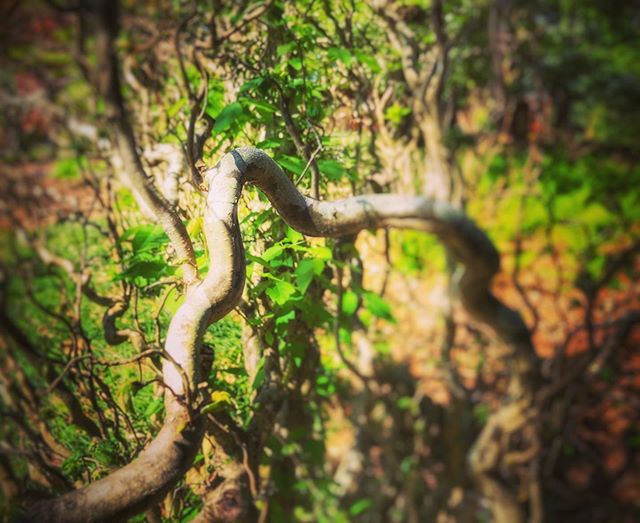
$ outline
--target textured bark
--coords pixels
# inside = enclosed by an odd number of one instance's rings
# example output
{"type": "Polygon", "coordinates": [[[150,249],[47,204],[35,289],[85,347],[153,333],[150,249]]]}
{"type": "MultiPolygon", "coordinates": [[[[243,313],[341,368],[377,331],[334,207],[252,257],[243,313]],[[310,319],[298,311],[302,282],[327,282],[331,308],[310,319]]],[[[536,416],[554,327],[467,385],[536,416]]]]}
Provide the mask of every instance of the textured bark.
{"type": "Polygon", "coordinates": [[[203,509],[191,523],[252,523],[257,521],[258,516],[252,500],[245,468],[240,460],[229,460],[229,462],[219,467],[221,473],[222,483],[209,490],[204,497],[203,509]]]}

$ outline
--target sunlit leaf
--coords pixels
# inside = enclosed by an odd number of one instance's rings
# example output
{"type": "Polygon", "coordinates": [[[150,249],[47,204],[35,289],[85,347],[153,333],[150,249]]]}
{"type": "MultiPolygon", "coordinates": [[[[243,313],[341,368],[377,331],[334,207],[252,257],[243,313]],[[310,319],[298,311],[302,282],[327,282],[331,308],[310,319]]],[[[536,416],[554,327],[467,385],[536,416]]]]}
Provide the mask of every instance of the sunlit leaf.
{"type": "Polygon", "coordinates": [[[349,49],[343,48],[331,47],[333,48],[329,48],[327,52],[330,59],[334,60],[338,60],[344,63],[348,67],[350,66],[353,60],[353,57],[349,49]]]}
{"type": "Polygon", "coordinates": [[[338,161],[334,160],[321,160],[318,162],[318,166],[321,172],[326,175],[327,178],[334,181],[338,181],[345,174],[345,170],[342,165],[338,161]]]}
{"type": "Polygon", "coordinates": [[[144,260],[133,263],[122,275],[127,278],[143,277],[147,279],[158,278],[163,273],[164,273],[167,267],[166,263],[158,260],[144,260]]]}
{"type": "Polygon", "coordinates": [[[266,293],[276,304],[281,305],[287,302],[288,299],[293,296],[296,292],[296,287],[290,283],[282,280],[278,280],[273,283],[273,285],[266,289],[266,293]]]}
{"type": "Polygon", "coordinates": [[[213,131],[218,132],[224,131],[230,128],[238,118],[243,114],[244,110],[242,106],[239,102],[233,102],[225,107],[217,116],[215,119],[215,123],[213,127],[213,131]]]}
{"type": "Polygon", "coordinates": [[[164,406],[164,402],[162,398],[154,398],[149,404],[145,410],[144,415],[147,419],[148,418],[160,411],[164,406]]]}
{"type": "Polygon", "coordinates": [[[279,164],[286,169],[298,175],[302,174],[306,166],[306,162],[300,158],[287,155],[282,155],[278,160],[279,164]]]}
{"type": "Polygon", "coordinates": [[[356,310],[358,306],[358,298],[357,294],[351,291],[347,291],[343,293],[342,300],[342,309],[343,313],[349,315],[353,314],[356,310]]]}
{"type": "Polygon", "coordinates": [[[364,296],[364,300],[365,306],[374,316],[388,320],[394,322],[395,320],[391,312],[391,309],[389,305],[384,299],[377,295],[368,291],[364,296]]]}
{"type": "Polygon", "coordinates": [[[286,246],[281,244],[276,244],[266,249],[261,257],[264,261],[268,262],[276,258],[281,255],[286,248],[286,246]]]}

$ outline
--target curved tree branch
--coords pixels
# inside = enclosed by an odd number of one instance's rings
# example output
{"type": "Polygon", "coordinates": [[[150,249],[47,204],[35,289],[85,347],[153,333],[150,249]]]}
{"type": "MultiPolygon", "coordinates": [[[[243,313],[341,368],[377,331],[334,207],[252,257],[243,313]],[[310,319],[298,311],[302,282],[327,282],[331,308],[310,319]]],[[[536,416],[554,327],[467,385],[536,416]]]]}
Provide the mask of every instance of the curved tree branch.
{"type": "Polygon", "coordinates": [[[51,522],[108,521],[141,512],[153,504],[175,484],[189,467],[201,442],[203,421],[193,406],[199,377],[199,351],[203,335],[208,326],[231,311],[240,300],[245,278],[244,250],[237,217],[237,206],[244,183],[251,183],[262,189],[276,209],[293,229],[311,236],[337,237],[355,234],[364,229],[386,227],[410,228],[434,233],[447,248],[452,258],[463,265],[459,286],[462,303],[475,318],[491,326],[502,339],[514,348],[518,373],[524,379],[533,378],[535,366],[527,329],[519,315],[501,303],[490,291],[491,280],[499,268],[499,255],[488,237],[462,213],[449,205],[424,198],[381,194],[354,197],[332,202],[321,202],[301,195],[279,166],[266,153],[254,148],[242,148],[225,155],[217,165],[205,172],[208,194],[203,220],[203,226],[210,252],[210,271],[202,282],[188,290],[185,301],[170,322],[166,343],[168,358],[163,365],[163,379],[169,391],[165,397],[167,415],[159,435],[135,461],[85,488],[38,505],[26,516],[26,521],[51,522]]]}
{"type": "Polygon", "coordinates": [[[182,264],[185,282],[189,284],[197,280],[197,267],[193,246],[183,223],[168,201],[159,191],[145,171],[138,153],[132,126],[128,118],[122,93],[117,56],[114,43],[118,30],[117,3],[105,0],[96,0],[92,19],[95,24],[95,47],[98,64],[96,79],[99,93],[104,97],[107,115],[114,144],[125,178],[125,182],[130,188],[141,207],[149,209],[166,232],[182,264]]]}
{"type": "MultiPolygon", "coordinates": [[[[490,291],[491,280],[499,269],[499,255],[489,238],[462,212],[448,204],[417,196],[405,196],[386,194],[359,196],[331,202],[318,201],[301,195],[277,164],[266,153],[254,148],[240,148],[226,155],[216,166],[205,173],[210,186],[209,191],[215,186],[217,199],[228,203],[238,201],[242,186],[245,182],[254,184],[264,191],[273,205],[291,227],[308,236],[337,237],[352,235],[364,229],[390,227],[421,230],[435,234],[447,249],[453,261],[465,267],[459,274],[457,284],[463,305],[478,320],[493,328],[501,339],[512,347],[519,373],[524,381],[536,380],[536,360],[528,329],[518,313],[501,303],[490,291]]],[[[519,397],[528,384],[524,382],[510,392],[512,397],[519,397]]]]}

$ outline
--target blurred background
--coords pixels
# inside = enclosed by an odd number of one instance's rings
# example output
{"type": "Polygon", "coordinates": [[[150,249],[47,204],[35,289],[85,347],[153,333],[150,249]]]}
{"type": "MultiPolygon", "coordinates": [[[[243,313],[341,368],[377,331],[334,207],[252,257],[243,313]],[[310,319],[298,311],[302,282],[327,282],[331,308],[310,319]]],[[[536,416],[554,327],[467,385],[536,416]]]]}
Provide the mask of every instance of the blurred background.
{"type": "MultiPolygon", "coordinates": [[[[402,0],[130,1],[119,2],[119,28],[114,36],[122,108],[142,168],[187,227],[203,275],[210,264],[202,229],[203,196],[197,176],[235,146],[254,145],[272,155],[303,193],[325,200],[370,193],[418,194],[448,202],[467,213],[489,236],[501,255],[502,270],[492,282],[496,297],[521,314],[529,331],[525,356],[463,311],[456,290],[458,271],[433,235],[382,229],[339,240],[309,239],[288,228],[257,189],[246,188],[239,206],[247,255],[247,283],[241,306],[211,327],[204,338],[212,421],[192,469],[162,502],[130,521],[190,521],[235,477],[246,490],[232,515],[216,514],[210,521],[335,522],[631,522],[640,520],[640,163],[640,4],[635,1],[402,0]],[[247,465],[245,440],[252,444],[247,465]]],[[[9,522],[35,501],[90,483],[132,460],[160,428],[164,409],[159,355],[171,317],[183,299],[181,262],[160,225],[127,187],[113,132],[113,92],[106,89],[90,17],[93,1],[6,1],[0,7],[0,515],[9,522]]]]}

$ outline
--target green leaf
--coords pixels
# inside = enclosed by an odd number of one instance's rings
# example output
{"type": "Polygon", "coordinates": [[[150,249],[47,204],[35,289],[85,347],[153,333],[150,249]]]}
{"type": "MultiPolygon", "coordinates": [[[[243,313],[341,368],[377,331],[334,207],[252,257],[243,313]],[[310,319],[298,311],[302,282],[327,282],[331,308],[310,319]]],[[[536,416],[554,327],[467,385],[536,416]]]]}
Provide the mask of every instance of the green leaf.
{"type": "Polygon", "coordinates": [[[132,279],[136,277],[142,277],[148,279],[156,279],[165,272],[168,266],[164,262],[157,260],[144,260],[142,261],[138,261],[129,266],[122,274],[122,277],[128,279],[132,279]]]}
{"type": "Polygon", "coordinates": [[[256,147],[262,149],[274,149],[279,147],[283,144],[282,143],[281,141],[276,139],[270,138],[258,143],[256,147]]]}
{"type": "Polygon", "coordinates": [[[253,99],[247,98],[248,102],[261,112],[270,115],[274,114],[278,111],[277,107],[270,103],[253,99]]]}
{"type": "Polygon", "coordinates": [[[181,516],[180,523],[187,523],[193,519],[200,511],[200,507],[192,507],[186,509],[182,511],[181,516]]]}
{"type": "Polygon", "coordinates": [[[171,118],[177,114],[187,102],[186,98],[182,97],[184,98],[181,98],[173,104],[167,109],[167,115],[170,119],[171,118]]]}
{"type": "Polygon", "coordinates": [[[331,249],[325,246],[318,246],[310,249],[309,251],[311,255],[321,260],[330,260],[332,257],[332,253],[331,249]]]}
{"type": "Polygon", "coordinates": [[[338,333],[340,342],[348,346],[352,346],[352,332],[346,328],[340,327],[338,333]]]}
{"type": "Polygon", "coordinates": [[[391,322],[395,322],[395,318],[393,316],[391,312],[391,308],[385,300],[379,296],[371,292],[367,292],[364,296],[364,300],[365,306],[374,316],[385,319],[391,322]]]}
{"type": "Polygon", "coordinates": [[[399,469],[404,475],[408,475],[412,469],[416,466],[416,455],[409,455],[402,459],[399,469]]]}
{"type": "Polygon", "coordinates": [[[411,109],[407,107],[402,106],[395,101],[391,106],[386,109],[385,114],[385,118],[395,125],[399,125],[405,116],[411,113],[411,109]]]}
{"type": "Polygon", "coordinates": [[[349,514],[352,516],[356,516],[361,514],[367,510],[372,506],[372,501],[369,499],[363,499],[354,503],[349,509],[349,514]]]}
{"type": "Polygon", "coordinates": [[[71,64],[72,59],[69,54],[61,51],[40,51],[38,54],[38,59],[48,65],[55,66],[62,66],[71,64]]]}
{"type": "Polygon", "coordinates": [[[348,67],[350,66],[353,60],[353,57],[349,49],[333,47],[328,49],[328,57],[333,60],[337,60],[342,62],[348,67]]]}
{"type": "Polygon", "coordinates": [[[276,304],[281,305],[287,302],[289,298],[295,294],[296,290],[295,286],[288,282],[281,280],[277,280],[272,286],[266,289],[266,293],[276,304]]]}
{"type": "Polygon", "coordinates": [[[589,272],[594,280],[598,280],[602,274],[606,263],[606,258],[603,256],[597,256],[587,262],[586,267],[589,272]]]}
{"type": "Polygon", "coordinates": [[[188,223],[187,227],[187,231],[190,237],[195,239],[199,237],[203,230],[203,220],[202,216],[197,216],[188,223]]]}
{"type": "Polygon", "coordinates": [[[314,260],[309,259],[305,259],[300,261],[296,270],[296,282],[300,291],[303,295],[305,293],[313,278],[314,274],[314,260]]]}
{"type": "Polygon", "coordinates": [[[215,119],[215,123],[213,127],[213,131],[221,132],[230,128],[237,119],[237,118],[243,114],[244,110],[242,106],[239,102],[233,102],[222,109],[215,119]]]}
{"type": "Polygon", "coordinates": [[[154,398],[148,405],[144,412],[144,416],[148,418],[153,415],[160,411],[164,407],[164,402],[162,398],[154,398]]]}
{"type": "Polygon", "coordinates": [[[252,385],[252,390],[256,390],[263,384],[265,379],[264,358],[261,360],[261,364],[258,369],[255,375],[252,385]]]}
{"type": "Polygon", "coordinates": [[[630,192],[623,197],[622,197],[620,201],[624,217],[629,220],[635,220],[640,219],[640,205],[638,202],[638,195],[633,193],[634,192],[630,192]]]}
{"type": "Polygon", "coordinates": [[[206,111],[209,116],[214,117],[219,114],[225,105],[225,101],[224,97],[225,89],[224,85],[221,80],[211,79],[209,89],[207,95],[207,102],[206,111]]]}
{"type": "Polygon", "coordinates": [[[302,234],[295,230],[288,226],[286,234],[288,240],[292,243],[297,243],[303,240],[305,238],[302,234]]]}
{"type": "Polygon", "coordinates": [[[344,176],[345,170],[341,163],[335,160],[318,160],[318,166],[321,172],[327,176],[330,180],[335,181],[339,180],[344,176]]]}
{"type": "Polygon", "coordinates": [[[215,391],[211,393],[211,402],[202,408],[202,413],[208,413],[217,412],[226,408],[232,404],[232,400],[230,394],[226,391],[215,391]]]}
{"type": "Polygon", "coordinates": [[[278,162],[281,166],[297,175],[302,174],[306,166],[306,162],[303,160],[301,158],[287,155],[282,155],[278,160],[278,162]]]}
{"type": "Polygon", "coordinates": [[[246,252],[245,256],[247,261],[254,262],[264,266],[269,266],[268,262],[262,258],[251,254],[246,252]]]}
{"type": "Polygon", "coordinates": [[[522,228],[527,231],[531,231],[543,226],[548,220],[548,213],[545,205],[541,202],[539,198],[528,198],[526,201],[526,205],[522,224],[522,228]]]}
{"type": "Polygon", "coordinates": [[[397,407],[402,410],[410,410],[413,408],[414,402],[412,397],[408,396],[401,396],[397,401],[397,407]]]}
{"type": "Polygon", "coordinates": [[[145,225],[134,228],[135,233],[131,242],[134,253],[138,254],[142,252],[146,252],[169,242],[169,238],[168,237],[160,225],[145,225]]]}
{"type": "Polygon", "coordinates": [[[297,44],[294,41],[284,44],[278,46],[276,52],[277,56],[280,57],[288,53],[294,49],[296,45],[297,44]]]}
{"type": "Polygon", "coordinates": [[[325,261],[318,258],[306,258],[300,261],[296,269],[296,281],[300,293],[304,294],[315,275],[320,275],[325,267],[325,261]]]}
{"type": "Polygon", "coordinates": [[[247,376],[247,372],[245,368],[243,367],[229,367],[227,368],[223,368],[218,370],[221,372],[231,374],[231,375],[236,376],[246,377],[247,376]]]}
{"type": "Polygon", "coordinates": [[[345,314],[350,315],[354,313],[357,309],[358,305],[358,298],[357,294],[351,291],[346,291],[342,296],[342,310],[345,314]]]}
{"type": "Polygon", "coordinates": [[[630,448],[636,450],[640,449],[640,434],[632,434],[628,441],[630,448]]]}
{"type": "Polygon", "coordinates": [[[561,220],[569,220],[576,217],[584,207],[586,201],[590,195],[590,188],[585,184],[583,187],[570,193],[556,197],[553,203],[553,208],[556,219],[561,220]]]}
{"type": "Polygon", "coordinates": [[[552,241],[556,247],[561,249],[568,248],[577,254],[587,248],[589,242],[584,230],[576,225],[568,224],[561,224],[553,226],[551,234],[552,241]]]}
{"type": "Polygon", "coordinates": [[[264,79],[261,77],[256,77],[246,82],[240,87],[239,92],[242,93],[252,90],[259,86],[263,83],[264,79]]]}
{"type": "Polygon", "coordinates": [[[177,310],[185,301],[186,295],[179,293],[174,287],[171,291],[165,302],[164,311],[168,312],[169,314],[174,315],[177,310]]]}
{"type": "Polygon", "coordinates": [[[595,227],[609,223],[612,219],[612,216],[609,212],[603,205],[596,203],[590,203],[579,215],[580,221],[588,226],[595,227]]]}
{"type": "Polygon", "coordinates": [[[299,57],[295,57],[288,60],[289,65],[291,65],[296,71],[300,71],[302,68],[302,61],[299,57]]]}
{"type": "Polygon", "coordinates": [[[81,158],[65,158],[57,161],[53,169],[53,177],[60,179],[78,179],[81,175],[81,171],[80,166],[81,158]]]}
{"type": "Polygon", "coordinates": [[[266,249],[261,258],[265,261],[268,262],[280,256],[287,246],[280,244],[276,244],[266,249]]]}
{"type": "Polygon", "coordinates": [[[539,260],[539,254],[534,251],[527,250],[521,253],[518,259],[519,267],[523,269],[530,267],[533,263],[539,260]]]}
{"type": "Polygon", "coordinates": [[[359,62],[368,67],[372,72],[377,73],[381,71],[380,63],[373,57],[364,52],[360,51],[355,51],[355,56],[359,62]]]}
{"type": "Polygon", "coordinates": [[[288,313],[280,315],[276,318],[275,322],[276,326],[282,325],[286,325],[287,324],[294,319],[295,319],[295,310],[292,310],[288,312],[288,313]]]}

